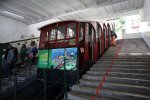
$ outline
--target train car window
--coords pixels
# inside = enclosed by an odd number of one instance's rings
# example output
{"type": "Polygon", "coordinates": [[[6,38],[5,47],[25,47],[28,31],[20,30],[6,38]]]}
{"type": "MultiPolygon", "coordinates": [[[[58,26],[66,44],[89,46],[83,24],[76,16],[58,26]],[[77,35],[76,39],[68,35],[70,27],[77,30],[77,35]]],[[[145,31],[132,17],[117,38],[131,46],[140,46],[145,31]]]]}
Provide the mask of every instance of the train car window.
{"type": "Polygon", "coordinates": [[[89,37],[90,45],[92,48],[93,42],[93,30],[92,25],[89,25],[89,37]]]}
{"type": "Polygon", "coordinates": [[[82,23],[80,24],[79,37],[79,41],[82,41],[83,39],[84,26],[84,23],[82,23]]]}
{"type": "Polygon", "coordinates": [[[86,25],[85,29],[86,27],[85,32],[86,30],[85,35],[85,41],[88,42],[89,40],[89,25],[90,24],[86,23],[86,25]]]}
{"type": "Polygon", "coordinates": [[[99,37],[100,31],[99,25],[97,23],[97,28],[96,37],[99,37]]]}
{"type": "Polygon", "coordinates": [[[72,24],[68,24],[67,31],[67,38],[75,38],[76,36],[76,23],[70,23],[72,24]]]}
{"type": "Polygon", "coordinates": [[[66,31],[66,26],[59,26],[58,29],[57,36],[57,40],[62,39],[66,38],[65,37],[66,31]]]}
{"type": "Polygon", "coordinates": [[[101,38],[102,31],[99,25],[99,35],[101,38]]]}
{"type": "Polygon", "coordinates": [[[96,36],[97,34],[95,30],[93,29],[95,28],[92,28],[93,40],[94,43],[96,43],[96,36]]]}
{"type": "Polygon", "coordinates": [[[56,29],[52,29],[51,31],[50,29],[50,40],[55,40],[56,38],[56,29]]]}

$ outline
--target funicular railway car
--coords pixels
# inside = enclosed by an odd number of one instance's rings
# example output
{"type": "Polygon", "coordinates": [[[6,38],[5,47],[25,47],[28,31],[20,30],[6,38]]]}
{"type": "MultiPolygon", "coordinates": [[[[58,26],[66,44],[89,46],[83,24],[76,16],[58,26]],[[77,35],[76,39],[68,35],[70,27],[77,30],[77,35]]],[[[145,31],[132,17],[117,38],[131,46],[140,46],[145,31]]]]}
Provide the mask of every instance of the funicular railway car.
{"type": "Polygon", "coordinates": [[[77,77],[76,71],[80,71],[80,74],[85,73],[92,65],[94,63],[103,55],[105,51],[109,46],[109,36],[110,28],[108,23],[107,27],[104,23],[102,28],[100,22],[92,22],[72,21],[63,21],[61,22],[57,22],[43,27],[39,29],[41,32],[40,36],[39,51],[38,69],[38,73],[39,73],[44,69],[46,68],[47,72],[47,77],[51,77],[50,80],[52,80],[56,81],[64,70],[64,64],[65,66],[65,70],[67,70],[67,79],[74,83],[76,81],[76,77],[77,77]],[[54,77],[56,78],[51,78],[54,77]]]}

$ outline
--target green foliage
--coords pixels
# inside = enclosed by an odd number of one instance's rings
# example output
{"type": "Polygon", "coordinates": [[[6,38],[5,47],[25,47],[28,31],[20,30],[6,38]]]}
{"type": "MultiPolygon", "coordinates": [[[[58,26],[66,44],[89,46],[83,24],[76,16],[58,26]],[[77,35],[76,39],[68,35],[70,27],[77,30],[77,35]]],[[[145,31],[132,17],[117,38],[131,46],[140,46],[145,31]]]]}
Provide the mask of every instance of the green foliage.
{"type": "Polygon", "coordinates": [[[122,33],[122,29],[124,28],[125,24],[125,18],[121,18],[117,20],[116,19],[115,31],[118,33],[122,33]]]}

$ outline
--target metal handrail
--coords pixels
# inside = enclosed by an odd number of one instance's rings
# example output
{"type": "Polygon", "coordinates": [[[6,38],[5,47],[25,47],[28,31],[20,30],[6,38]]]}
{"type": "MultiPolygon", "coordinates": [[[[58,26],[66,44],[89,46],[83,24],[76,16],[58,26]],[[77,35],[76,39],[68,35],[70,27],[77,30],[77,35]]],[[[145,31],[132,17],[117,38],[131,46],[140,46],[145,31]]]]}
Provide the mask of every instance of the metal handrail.
{"type": "Polygon", "coordinates": [[[149,37],[150,37],[150,32],[143,32],[149,37]]]}
{"type": "MultiPolygon", "coordinates": [[[[66,59],[66,57],[64,57],[64,72],[62,76],[56,81],[51,85],[47,87],[47,83],[51,83],[48,81],[47,82],[46,75],[46,69],[45,69],[39,73],[37,74],[39,75],[35,75],[37,76],[33,78],[38,78],[43,72],[44,78],[44,84],[42,85],[44,85],[40,92],[39,93],[35,98],[34,100],[38,99],[43,93],[44,91],[44,100],[48,99],[47,98],[47,88],[50,88],[56,86],[64,77],[64,99],[67,100],[67,73],[66,64],[66,60],[72,60],[76,58],[76,56],[72,59],[66,59]]],[[[15,69],[17,68],[14,68],[14,89],[15,87],[14,92],[14,100],[17,100],[17,83],[16,70],[15,69]]],[[[31,70],[31,64],[30,67],[30,78],[31,76],[31,72],[32,68],[31,70]]],[[[76,70],[79,74],[79,72],[81,70],[76,70]]],[[[71,69],[71,70],[75,70],[74,69],[75,68],[71,69]]],[[[32,63],[30,62],[29,62],[30,64],[32,63]]],[[[79,76],[80,75],[76,76],[79,77],[79,76]]],[[[47,67],[48,69],[48,64],[47,67]]],[[[79,79],[78,77],[77,80],[79,79]]],[[[62,95],[58,96],[59,97],[62,95]]],[[[76,68],[78,69],[78,67],[76,68]]],[[[49,59],[48,60],[49,62],[49,59]]]]}

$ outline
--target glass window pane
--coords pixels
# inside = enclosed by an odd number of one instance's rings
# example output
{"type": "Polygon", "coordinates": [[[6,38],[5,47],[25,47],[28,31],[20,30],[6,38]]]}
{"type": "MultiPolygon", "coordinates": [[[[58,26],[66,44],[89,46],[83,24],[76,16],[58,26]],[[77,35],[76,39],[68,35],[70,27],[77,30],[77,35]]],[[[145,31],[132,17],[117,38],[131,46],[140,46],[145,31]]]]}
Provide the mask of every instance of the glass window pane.
{"type": "Polygon", "coordinates": [[[73,24],[68,24],[67,31],[67,38],[72,38],[76,37],[76,23],[71,23],[73,24]]]}
{"type": "Polygon", "coordinates": [[[51,31],[50,29],[50,40],[55,40],[56,38],[56,29],[52,29],[51,31]]]}
{"type": "Polygon", "coordinates": [[[66,30],[65,26],[59,26],[58,29],[57,35],[57,39],[64,39],[65,38],[66,30]]]}
{"type": "Polygon", "coordinates": [[[82,41],[83,39],[84,26],[84,23],[82,23],[80,24],[79,37],[79,41],[82,41]]]}

